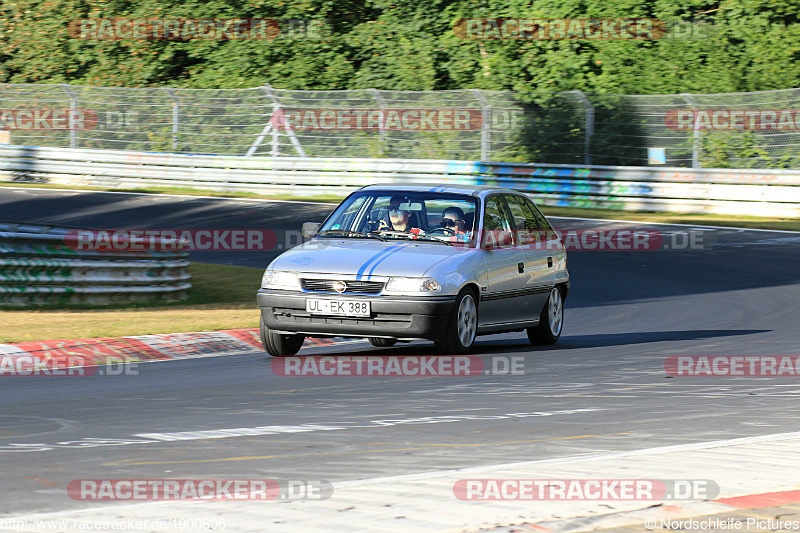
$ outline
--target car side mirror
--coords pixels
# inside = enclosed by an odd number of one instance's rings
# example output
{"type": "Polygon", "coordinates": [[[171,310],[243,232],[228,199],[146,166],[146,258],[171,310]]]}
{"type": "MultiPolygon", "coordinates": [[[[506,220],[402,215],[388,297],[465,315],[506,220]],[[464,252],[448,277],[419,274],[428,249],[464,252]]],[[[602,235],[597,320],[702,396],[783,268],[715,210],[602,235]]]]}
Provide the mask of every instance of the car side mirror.
{"type": "Polygon", "coordinates": [[[305,222],[302,226],[302,236],[305,238],[312,238],[318,231],[321,225],[320,223],[310,222],[305,222]]]}

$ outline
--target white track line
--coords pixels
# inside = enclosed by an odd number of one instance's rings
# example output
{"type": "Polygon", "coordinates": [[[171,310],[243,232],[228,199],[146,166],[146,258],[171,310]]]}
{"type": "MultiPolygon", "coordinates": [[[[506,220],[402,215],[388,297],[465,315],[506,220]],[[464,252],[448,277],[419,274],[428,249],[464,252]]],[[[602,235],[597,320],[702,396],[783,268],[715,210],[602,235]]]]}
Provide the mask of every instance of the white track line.
{"type": "MultiPolygon", "coordinates": [[[[643,455],[652,455],[673,452],[689,451],[728,446],[763,443],[800,438],[800,432],[791,432],[757,436],[658,447],[612,453],[583,455],[541,460],[491,465],[458,469],[427,472],[403,475],[382,477],[333,483],[335,488],[344,488],[386,482],[405,481],[425,479],[448,475],[482,472],[525,466],[548,465],[612,459],[643,455]]],[[[4,520],[38,520],[111,510],[122,510],[134,507],[158,505],[194,504],[203,502],[186,500],[181,502],[171,501],[143,502],[120,505],[88,508],[66,511],[59,511],[29,515],[3,516],[4,520]]]]}
{"type": "Polygon", "coordinates": [[[747,437],[658,447],[610,453],[592,454],[558,458],[490,465],[449,470],[435,471],[396,476],[392,476],[334,483],[334,487],[346,487],[378,482],[423,479],[445,475],[481,472],[523,467],[531,467],[539,465],[570,464],[580,462],[622,458],[643,455],[651,455],[674,452],[691,451],[712,448],[748,444],[753,444],[800,438],[800,432],[791,432],[752,437],[747,437]]]}

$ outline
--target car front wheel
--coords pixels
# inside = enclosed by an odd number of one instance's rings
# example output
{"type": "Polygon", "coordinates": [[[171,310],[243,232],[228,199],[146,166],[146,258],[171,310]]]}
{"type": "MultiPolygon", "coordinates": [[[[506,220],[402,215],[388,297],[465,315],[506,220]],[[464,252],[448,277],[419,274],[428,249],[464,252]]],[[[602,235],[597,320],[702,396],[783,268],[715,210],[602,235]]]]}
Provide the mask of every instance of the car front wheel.
{"type": "Polygon", "coordinates": [[[560,289],[557,285],[551,291],[547,301],[540,315],[539,325],[527,329],[527,334],[531,343],[537,345],[551,345],[556,343],[560,337],[563,328],[564,314],[563,297],[560,289]]]}
{"type": "Polygon", "coordinates": [[[478,309],[474,292],[468,289],[464,289],[459,293],[444,336],[435,342],[437,351],[441,354],[463,354],[470,351],[475,341],[478,319],[478,309]]]}
{"type": "Polygon", "coordinates": [[[283,357],[296,355],[305,341],[305,336],[301,334],[296,334],[290,335],[275,333],[269,330],[265,324],[262,317],[260,324],[260,335],[262,343],[266,352],[275,357],[283,357]]]}
{"type": "Polygon", "coordinates": [[[373,346],[378,347],[388,347],[393,346],[397,343],[397,339],[389,338],[383,338],[371,337],[367,339],[373,346]]]}

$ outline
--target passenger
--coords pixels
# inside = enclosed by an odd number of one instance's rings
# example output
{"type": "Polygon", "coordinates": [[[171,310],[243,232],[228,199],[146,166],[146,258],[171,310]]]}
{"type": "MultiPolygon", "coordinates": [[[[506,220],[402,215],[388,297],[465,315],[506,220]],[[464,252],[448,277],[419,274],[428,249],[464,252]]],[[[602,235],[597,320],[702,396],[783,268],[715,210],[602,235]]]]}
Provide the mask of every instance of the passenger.
{"type": "Polygon", "coordinates": [[[453,235],[455,241],[460,242],[468,242],[471,237],[471,231],[467,231],[465,217],[463,210],[458,207],[452,206],[445,209],[442,214],[442,219],[440,226],[444,228],[448,228],[454,232],[453,235]]]}

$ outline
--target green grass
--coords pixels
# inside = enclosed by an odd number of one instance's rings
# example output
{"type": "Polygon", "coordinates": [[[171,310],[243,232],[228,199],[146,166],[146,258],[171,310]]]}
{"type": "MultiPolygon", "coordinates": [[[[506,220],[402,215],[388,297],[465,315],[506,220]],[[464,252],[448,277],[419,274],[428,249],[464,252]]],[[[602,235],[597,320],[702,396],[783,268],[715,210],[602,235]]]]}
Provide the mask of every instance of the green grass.
{"type": "MultiPolygon", "coordinates": [[[[246,267],[191,262],[188,271],[191,276],[192,287],[189,292],[189,297],[178,302],[144,301],[103,305],[102,309],[147,309],[166,307],[170,308],[192,306],[219,305],[234,306],[255,305],[255,294],[259,287],[263,269],[246,267]]],[[[35,306],[38,311],[77,310],[97,310],[97,306],[84,303],[48,303],[35,306]]],[[[14,307],[5,307],[0,304],[0,309],[14,310],[14,307]]]]}
{"type": "Polygon", "coordinates": [[[189,299],[180,304],[185,306],[202,305],[243,305],[256,306],[256,296],[264,270],[259,268],[200,263],[193,262],[188,269],[192,277],[192,288],[189,299]]]}
{"type": "Polygon", "coordinates": [[[87,310],[85,306],[61,306],[57,309],[41,308],[34,310],[0,310],[0,321],[3,325],[0,335],[1,343],[57,339],[91,338],[96,337],[203,331],[258,327],[259,313],[256,298],[263,269],[213,264],[192,263],[188,270],[193,277],[189,300],[172,304],[118,306],[87,310]]]}

